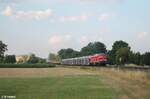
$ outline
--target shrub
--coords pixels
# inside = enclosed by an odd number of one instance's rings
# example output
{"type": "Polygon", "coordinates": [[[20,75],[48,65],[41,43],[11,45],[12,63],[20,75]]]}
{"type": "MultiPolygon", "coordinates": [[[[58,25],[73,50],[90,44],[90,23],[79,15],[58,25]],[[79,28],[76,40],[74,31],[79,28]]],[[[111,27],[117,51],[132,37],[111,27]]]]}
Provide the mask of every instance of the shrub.
{"type": "Polygon", "coordinates": [[[16,61],[15,55],[6,55],[4,58],[4,63],[15,63],[16,61]]]}

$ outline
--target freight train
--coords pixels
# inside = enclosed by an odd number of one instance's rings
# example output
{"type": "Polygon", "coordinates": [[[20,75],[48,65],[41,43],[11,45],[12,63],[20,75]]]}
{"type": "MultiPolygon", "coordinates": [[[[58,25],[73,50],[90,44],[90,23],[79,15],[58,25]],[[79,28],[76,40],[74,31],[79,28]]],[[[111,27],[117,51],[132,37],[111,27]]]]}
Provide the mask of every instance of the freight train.
{"type": "Polygon", "coordinates": [[[106,65],[107,61],[107,55],[103,53],[99,53],[101,54],[97,54],[89,56],[78,57],[74,58],[62,59],[61,62],[62,65],[88,65],[86,66],[91,65],[106,65]]]}

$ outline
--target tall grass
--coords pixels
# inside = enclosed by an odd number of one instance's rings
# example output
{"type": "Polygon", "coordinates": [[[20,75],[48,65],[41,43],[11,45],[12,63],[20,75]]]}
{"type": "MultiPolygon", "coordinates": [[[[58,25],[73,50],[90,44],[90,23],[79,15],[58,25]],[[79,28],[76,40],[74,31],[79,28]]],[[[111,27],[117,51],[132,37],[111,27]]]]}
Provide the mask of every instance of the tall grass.
{"type": "Polygon", "coordinates": [[[139,83],[150,84],[150,70],[144,71],[136,70],[132,71],[134,70],[130,70],[126,69],[128,70],[113,68],[102,68],[92,67],[94,68],[89,68],[89,70],[91,70],[96,73],[101,75],[106,76],[113,79],[117,79],[124,80],[130,82],[135,82],[139,83]]]}

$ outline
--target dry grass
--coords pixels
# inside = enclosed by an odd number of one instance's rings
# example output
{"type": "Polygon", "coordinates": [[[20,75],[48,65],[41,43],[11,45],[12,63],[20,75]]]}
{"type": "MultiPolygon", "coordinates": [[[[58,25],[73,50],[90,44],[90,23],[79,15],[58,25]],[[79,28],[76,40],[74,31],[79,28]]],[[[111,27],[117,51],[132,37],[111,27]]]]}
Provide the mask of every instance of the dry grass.
{"type": "Polygon", "coordinates": [[[101,76],[105,78],[104,81],[105,83],[109,84],[109,85],[114,87],[116,90],[121,91],[122,91],[124,95],[121,96],[120,99],[149,99],[150,95],[150,72],[136,71],[130,71],[126,70],[126,71],[114,69],[104,68],[91,68],[86,71],[97,73],[96,74],[101,76]]]}
{"type": "Polygon", "coordinates": [[[65,68],[57,67],[59,68],[39,68],[41,69],[37,68],[0,68],[0,78],[13,77],[22,77],[20,78],[24,77],[22,78],[27,77],[45,77],[58,76],[73,75],[90,75],[94,73],[90,73],[87,71],[81,70],[81,69],[65,68]]]}
{"type": "Polygon", "coordinates": [[[125,70],[113,69],[103,68],[97,69],[98,68],[93,69],[95,68],[91,69],[97,72],[96,73],[103,75],[107,75],[113,77],[114,76],[116,78],[125,79],[123,80],[130,81],[135,81],[139,83],[150,84],[150,72],[146,71],[148,72],[140,71],[133,71],[125,70]]]}

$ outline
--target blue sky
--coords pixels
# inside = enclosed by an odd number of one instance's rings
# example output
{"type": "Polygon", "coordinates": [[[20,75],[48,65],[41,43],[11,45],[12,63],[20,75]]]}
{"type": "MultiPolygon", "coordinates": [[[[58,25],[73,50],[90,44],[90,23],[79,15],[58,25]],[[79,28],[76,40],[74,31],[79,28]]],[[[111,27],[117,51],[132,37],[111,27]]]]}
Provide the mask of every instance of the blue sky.
{"type": "Polygon", "coordinates": [[[0,0],[0,38],[4,43],[8,44],[8,49],[7,54],[14,54],[19,55],[31,53],[35,53],[38,56],[47,57],[49,52],[53,52],[55,53],[62,48],[73,48],[77,50],[86,45],[90,42],[99,41],[103,42],[107,47],[107,49],[111,49],[112,44],[117,40],[123,40],[129,43],[133,51],[137,52],[138,51],[142,52],[150,51],[150,30],[149,25],[150,27],[150,5],[149,7],[150,1],[148,0],[0,0]]]}

